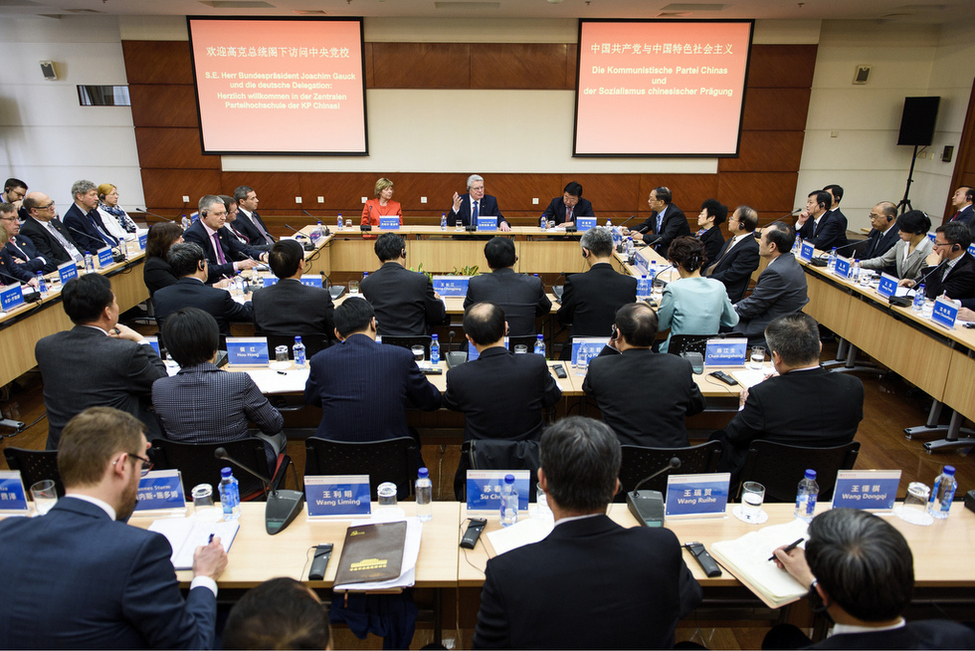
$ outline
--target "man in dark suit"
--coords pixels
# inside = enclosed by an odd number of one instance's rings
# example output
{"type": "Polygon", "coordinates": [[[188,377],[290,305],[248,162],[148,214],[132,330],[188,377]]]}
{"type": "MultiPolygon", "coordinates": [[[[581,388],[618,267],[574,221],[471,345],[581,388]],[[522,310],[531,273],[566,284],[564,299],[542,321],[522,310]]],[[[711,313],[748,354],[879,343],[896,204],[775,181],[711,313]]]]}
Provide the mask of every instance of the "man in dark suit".
{"type": "Polygon", "coordinates": [[[439,409],[441,402],[441,393],[421,372],[407,348],[376,343],[377,329],[375,311],[367,301],[357,296],[345,300],[334,312],[335,332],[341,342],[314,355],[310,361],[310,373],[305,388],[305,402],[322,408],[322,419],[315,435],[329,440],[348,441],[374,441],[409,436],[405,413],[408,405],[427,411],[439,409]]]}
{"type": "Polygon", "coordinates": [[[488,241],[484,248],[484,254],[492,273],[474,276],[470,278],[464,304],[465,310],[474,304],[489,301],[497,304],[503,309],[511,336],[532,336],[536,334],[535,317],[550,314],[552,303],[545,294],[543,282],[537,277],[517,273],[512,269],[517,260],[514,243],[507,237],[495,237],[488,241]]]}
{"type": "Polygon", "coordinates": [[[383,266],[363,280],[360,286],[363,294],[377,312],[379,335],[410,336],[427,335],[427,325],[434,326],[444,324],[447,318],[445,304],[434,291],[431,280],[424,274],[405,269],[406,248],[403,238],[396,233],[384,233],[378,237],[373,248],[383,266]]]}
{"type": "Polygon", "coordinates": [[[245,185],[236,188],[234,192],[234,198],[238,206],[236,225],[248,238],[252,246],[257,247],[270,248],[276,241],[274,237],[270,235],[265,224],[257,211],[259,200],[254,189],[245,185]]]}
{"type": "Polygon", "coordinates": [[[742,407],[725,429],[712,435],[712,439],[721,440],[724,446],[718,472],[732,472],[734,480],[741,470],[751,443],[757,439],[792,445],[812,447],[831,447],[851,442],[863,417],[864,388],[860,380],[850,375],[830,372],[818,365],[822,346],[817,325],[813,318],[800,312],[776,318],[768,325],[765,334],[774,367],[779,374],[741,392],[740,398],[742,407]]]}
{"type": "MultiPolygon", "coordinates": [[[[14,264],[19,265],[24,271],[34,274],[38,271],[48,272],[49,263],[46,259],[38,254],[36,248],[29,238],[20,234],[20,222],[16,209],[12,204],[0,203],[0,228],[4,229],[9,239],[3,249],[11,258],[14,264]]],[[[52,265],[50,271],[53,271],[56,267],[52,265]]]]}
{"type": "Polygon", "coordinates": [[[21,233],[29,238],[36,248],[38,253],[48,261],[49,267],[45,272],[54,271],[58,265],[71,261],[83,264],[83,253],[76,244],[70,233],[56,216],[55,203],[45,194],[38,192],[31,192],[25,197],[22,209],[27,214],[21,226],[21,233]]]}
{"type": "Polygon", "coordinates": [[[956,210],[949,221],[967,223],[975,238],[975,204],[975,188],[968,186],[960,186],[954,193],[952,197],[952,206],[956,210]]]}
{"type": "Polygon", "coordinates": [[[702,589],[685,565],[677,538],[669,529],[637,527],[626,529],[612,521],[605,512],[619,488],[620,444],[608,426],[591,418],[569,417],[547,429],[541,439],[538,478],[555,518],[555,528],[545,539],[488,560],[473,644],[473,648],[672,648],[677,621],[689,614],[702,600],[702,589]]]}
{"type": "Polygon", "coordinates": [[[549,221],[554,221],[556,225],[573,226],[577,217],[595,217],[591,202],[582,197],[583,189],[580,183],[572,181],[565,186],[563,195],[552,199],[542,216],[549,221]]]}
{"type": "Polygon", "coordinates": [[[183,234],[184,242],[197,244],[204,252],[208,263],[209,275],[205,282],[212,283],[223,277],[232,277],[238,272],[256,267],[259,263],[267,261],[267,252],[262,252],[243,244],[224,228],[227,217],[227,207],[218,195],[206,195],[199,200],[199,220],[195,221],[183,234]]]}
{"type": "Polygon", "coordinates": [[[791,253],[796,234],[790,226],[782,222],[774,222],[763,229],[759,247],[759,255],[768,260],[768,265],[761,273],[751,295],[734,304],[740,320],[736,329],[748,337],[750,345],[762,345],[765,328],[776,317],[797,312],[808,302],[806,274],[791,253]]]}
{"type": "Polygon", "coordinates": [[[179,243],[172,246],[167,256],[167,260],[174,273],[179,279],[176,284],[158,290],[153,296],[156,312],[156,318],[161,328],[168,315],[182,308],[195,307],[211,314],[217,321],[221,334],[229,336],[231,321],[246,322],[253,320],[252,304],[248,302],[242,304],[235,301],[228,291],[210,286],[205,284],[208,274],[208,264],[203,251],[198,245],[191,243],[179,243]]]}
{"type": "MultiPolygon", "coordinates": [[[[609,228],[597,227],[585,232],[580,240],[583,256],[591,267],[586,273],[566,276],[562,299],[562,304],[557,313],[558,321],[564,325],[571,325],[570,337],[589,336],[610,336],[616,312],[621,306],[636,301],[637,279],[620,274],[613,269],[613,242],[609,228]]],[[[569,350],[567,345],[562,351],[569,350]]]]}
{"type": "Polygon", "coordinates": [[[812,520],[804,548],[796,547],[788,551],[781,547],[774,552],[777,565],[786,570],[802,585],[810,587],[809,601],[814,611],[823,610],[835,624],[831,636],[815,644],[794,625],[778,625],[767,633],[762,649],[975,649],[975,632],[970,628],[948,620],[905,621],[903,614],[912,601],[914,585],[914,568],[912,551],[904,536],[891,524],[872,513],[846,508],[836,508],[821,513],[812,520]]]}
{"type": "Polygon", "coordinates": [[[624,235],[630,235],[636,240],[641,240],[654,248],[659,253],[665,256],[671,242],[677,237],[684,235],[691,235],[689,225],[684,214],[676,205],[672,204],[672,194],[669,188],[661,186],[651,191],[648,202],[652,212],[650,217],[632,230],[624,229],[624,235]]]}
{"type": "Polygon", "coordinates": [[[754,232],[758,223],[758,213],[748,206],[739,206],[729,220],[729,227],[732,237],[724,243],[716,259],[704,269],[703,275],[718,280],[724,284],[730,300],[735,303],[743,298],[753,273],[759,266],[760,259],[758,242],[754,239],[754,232]]]}
{"type": "Polygon", "coordinates": [[[647,303],[641,302],[624,305],[616,314],[614,334],[609,344],[621,354],[603,355],[592,359],[583,384],[583,392],[595,398],[602,415],[602,419],[616,434],[622,444],[649,447],[684,447],[689,445],[685,427],[685,417],[696,415],[704,410],[706,402],[694,379],[690,362],[676,355],[654,353],[651,349],[657,333],[657,315],[647,303]]]}
{"type": "Polygon", "coordinates": [[[257,331],[272,335],[286,336],[325,335],[330,339],[334,339],[333,303],[329,292],[322,288],[303,285],[300,280],[306,268],[303,247],[296,240],[281,240],[271,247],[268,264],[279,280],[275,284],[257,291],[252,297],[254,323],[257,331]]]}
{"type": "Polygon", "coordinates": [[[228,560],[218,537],[196,550],[193,560],[193,579],[184,601],[171,559],[172,549],[164,536],[125,523],[135,508],[139,479],[153,465],[146,457],[148,444],[140,422],[127,413],[104,407],[92,407],[75,416],[65,427],[58,454],[58,467],[66,493],[44,517],[5,519],[0,525],[0,567],[6,587],[0,595],[0,645],[4,648],[199,649],[214,648],[217,580],[228,560]]]}
{"type": "Polygon", "coordinates": [[[93,182],[86,180],[79,180],[73,184],[71,191],[74,201],[65,214],[63,222],[66,228],[71,231],[80,248],[94,255],[99,250],[107,246],[114,247],[118,245],[118,240],[107,230],[97,209],[99,202],[97,187],[93,182]]]}
{"type": "Polygon", "coordinates": [[[495,216],[498,220],[498,229],[505,232],[510,231],[510,225],[500,211],[496,197],[485,194],[484,178],[476,174],[471,174],[467,180],[467,193],[462,195],[454,192],[452,206],[447,216],[448,224],[468,226],[477,224],[477,218],[481,216],[495,216]]]}
{"type": "Polygon", "coordinates": [[[812,243],[817,249],[828,252],[834,247],[840,247],[846,245],[847,220],[838,209],[834,211],[829,209],[832,202],[832,196],[828,191],[813,191],[808,195],[806,208],[798,216],[795,228],[798,236],[805,242],[812,243]]]}
{"type": "Polygon", "coordinates": [[[2,194],[0,194],[0,203],[8,203],[14,206],[15,211],[19,211],[22,205],[23,200],[27,193],[28,187],[24,181],[14,177],[9,177],[4,183],[2,194]]]}
{"type": "MultiPolygon", "coordinates": [[[[934,253],[928,256],[928,266],[920,272],[920,282],[924,284],[926,297],[933,300],[944,294],[949,298],[962,301],[963,306],[971,308],[975,306],[975,259],[967,250],[972,240],[971,233],[964,222],[952,221],[936,228],[934,247],[934,253]]],[[[899,284],[903,286],[912,287],[917,283],[910,279],[902,279],[899,284]]]]}
{"type": "MultiPolygon", "coordinates": [[[[874,206],[870,213],[871,229],[865,244],[857,257],[862,260],[881,257],[900,240],[899,231],[896,226],[897,208],[892,202],[884,201],[874,206]]],[[[896,270],[892,265],[885,272],[896,275],[896,270]]]]}
{"type": "Polygon", "coordinates": [[[698,217],[698,223],[699,229],[695,236],[705,245],[705,265],[709,265],[718,259],[725,242],[720,226],[727,218],[728,208],[715,199],[708,199],[703,202],[698,217]]]}
{"type": "Polygon", "coordinates": [[[35,357],[42,375],[44,400],[48,416],[47,450],[57,449],[61,431],[71,418],[89,406],[108,406],[125,411],[140,419],[151,434],[159,434],[159,429],[155,417],[147,408],[152,382],[167,375],[165,366],[142,335],[118,322],[119,308],[108,279],[98,274],[87,274],[67,282],[61,292],[63,309],[76,327],[43,338],[35,345],[35,357]]]}

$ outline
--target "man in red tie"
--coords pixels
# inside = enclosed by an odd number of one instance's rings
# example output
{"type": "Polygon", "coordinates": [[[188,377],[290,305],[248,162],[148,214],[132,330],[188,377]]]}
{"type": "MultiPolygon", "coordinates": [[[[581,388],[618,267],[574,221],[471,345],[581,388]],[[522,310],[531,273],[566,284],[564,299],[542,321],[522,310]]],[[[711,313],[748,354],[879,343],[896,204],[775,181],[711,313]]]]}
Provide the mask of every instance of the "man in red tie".
{"type": "Polygon", "coordinates": [[[973,202],[975,202],[975,188],[968,186],[960,186],[954,193],[952,197],[952,205],[955,210],[954,214],[949,221],[959,221],[968,224],[971,230],[975,224],[972,219],[975,214],[975,208],[973,208],[973,202]]]}

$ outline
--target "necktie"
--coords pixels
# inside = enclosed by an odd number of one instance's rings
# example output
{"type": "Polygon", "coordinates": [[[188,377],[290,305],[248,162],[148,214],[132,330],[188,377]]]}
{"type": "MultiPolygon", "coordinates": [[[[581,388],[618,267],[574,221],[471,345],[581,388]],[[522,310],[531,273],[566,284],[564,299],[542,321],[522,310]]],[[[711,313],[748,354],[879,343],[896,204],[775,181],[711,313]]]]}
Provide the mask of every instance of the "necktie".
{"type": "Polygon", "coordinates": [[[471,222],[473,224],[477,224],[478,214],[478,205],[479,201],[474,201],[473,206],[471,222]]]}
{"type": "Polygon", "coordinates": [[[106,231],[97,214],[97,211],[92,210],[87,215],[90,222],[100,236],[109,246],[113,247],[117,245],[117,240],[106,231]]]}
{"type": "Polygon", "coordinates": [[[217,260],[219,264],[226,264],[226,260],[219,240],[218,235],[215,231],[211,237],[216,255],[217,260]]]}
{"type": "Polygon", "coordinates": [[[956,212],[950,221],[955,221],[960,217],[961,213],[961,211],[957,211],[959,212],[956,212]]]}
{"type": "Polygon", "coordinates": [[[249,239],[243,233],[239,231],[232,224],[230,227],[235,236],[244,244],[249,244],[249,239]]]}
{"type": "Polygon", "coordinates": [[[64,237],[56,226],[54,226],[53,222],[48,222],[49,230],[64,248],[66,252],[78,262],[82,262],[83,258],[79,250],[64,237]]]}
{"type": "Polygon", "coordinates": [[[266,243],[270,244],[274,242],[273,238],[270,235],[263,226],[260,220],[258,213],[255,210],[252,214],[253,218],[252,220],[255,226],[265,240],[266,243]]]}
{"type": "Polygon", "coordinates": [[[566,218],[565,222],[573,222],[573,209],[571,206],[567,211],[566,218]]]}
{"type": "Polygon", "coordinates": [[[658,213],[656,221],[656,225],[655,234],[660,234],[661,229],[662,225],[662,214],[658,213]]]}

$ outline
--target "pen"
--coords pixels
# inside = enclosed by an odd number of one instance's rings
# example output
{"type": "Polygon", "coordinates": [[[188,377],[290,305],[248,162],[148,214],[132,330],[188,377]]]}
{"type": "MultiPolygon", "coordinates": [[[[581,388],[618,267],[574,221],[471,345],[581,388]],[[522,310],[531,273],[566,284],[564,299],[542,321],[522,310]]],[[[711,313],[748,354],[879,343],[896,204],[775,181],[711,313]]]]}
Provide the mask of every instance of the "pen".
{"type": "MultiPolygon", "coordinates": [[[[784,552],[787,553],[796,548],[799,544],[803,542],[804,538],[800,538],[783,549],[784,552]]],[[[772,561],[776,560],[775,553],[767,560],[772,561]]]]}
{"type": "Polygon", "coordinates": [[[208,544],[212,543],[213,542],[214,534],[212,533],[210,534],[209,535],[208,544]]]}

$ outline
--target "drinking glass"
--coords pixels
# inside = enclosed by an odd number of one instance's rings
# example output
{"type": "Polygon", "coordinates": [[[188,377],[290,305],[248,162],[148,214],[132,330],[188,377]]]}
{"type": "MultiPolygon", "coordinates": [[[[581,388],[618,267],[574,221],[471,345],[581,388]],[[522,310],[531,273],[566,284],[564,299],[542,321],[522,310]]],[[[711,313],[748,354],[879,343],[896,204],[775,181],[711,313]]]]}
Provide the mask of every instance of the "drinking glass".
{"type": "Polygon", "coordinates": [[[762,512],[762,505],[764,500],[765,488],[761,483],[748,481],[743,483],[742,488],[742,497],[741,510],[746,522],[757,523],[762,512]]]}
{"type": "Polygon", "coordinates": [[[58,500],[57,494],[54,481],[50,479],[38,481],[29,488],[34,502],[35,510],[38,515],[44,515],[51,510],[58,500]]]}
{"type": "Polygon", "coordinates": [[[349,293],[354,296],[359,294],[359,281],[352,280],[354,281],[349,281],[349,293]]]}
{"type": "Polygon", "coordinates": [[[411,349],[415,362],[419,363],[423,361],[425,357],[425,349],[423,345],[415,345],[411,347],[411,349]]]}
{"type": "Polygon", "coordinates": [[[215,522],[221,520],[223,516],[222,509],[216,506],[213,499],[213,490],[211,484],[199,484],[192,489],[191,494],[194,506],[194,517],[197,521],[206,522],[215,522]]]}
{"type": "Polygon", "coordinates": [[[753,370],[760,370],[764,367],[765,353],[765,349],[761,346],[753,346],[751,350],[748,367],[753,370]]]}
{"type": "Polygon", "coordinates": [[[527,350],[527,345],[521,344],[517,344],[514,348],[514,353],[517,354],[527,354],[528,348],[527,350]]]}

